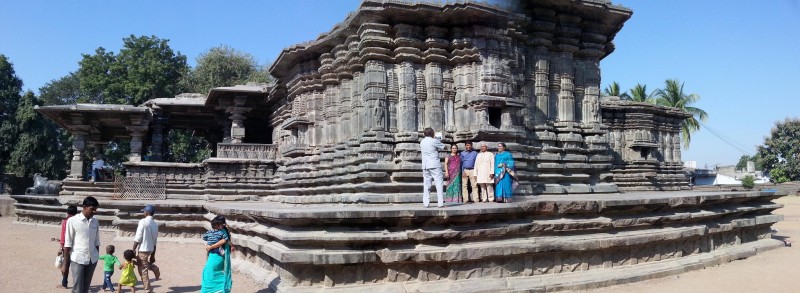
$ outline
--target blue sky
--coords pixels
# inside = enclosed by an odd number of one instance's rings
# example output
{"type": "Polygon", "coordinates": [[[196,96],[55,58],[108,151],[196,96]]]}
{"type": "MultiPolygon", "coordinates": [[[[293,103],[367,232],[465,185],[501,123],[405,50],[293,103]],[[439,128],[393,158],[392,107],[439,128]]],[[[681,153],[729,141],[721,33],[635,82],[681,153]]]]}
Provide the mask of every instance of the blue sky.
{"type": "MultiPolygon", "coordinates": [[[[697,106],[709,112],[708,127],[738,144],[751,154],[776,122],[788,117],[797,117],[800,101],[800,2],[791,0],[757,1],[665,1],[622,0],[613,2],[633,9],[635,13],[615,39],[616,51],[601,62],[603,87],[614,80],[625,90],[639,83],[646,84],[650,90],[663,85],[665,79],[674,78],[684,81],[686,91],[702,96],[697,106]]],[[[223,44],[254,55],[261,64],[271,62],[285,46],[313,39],[333,26],[359,5],[360,0],[228,1],[20,1],[0,0],[0,53],[10,58],[26,89],[36,90],[49,81],[76,70],[82,54],[91,54],[99,46],[118,53],[122,38],[131,35],[153,35],[170,40],[170,46],[188,57],[191,66],[199,54],[212,47],[223,44]]],[[[705,128],[693,136],[690,149],[684,150],[683,159],[698,161],[699,165],[734,164],[743,153],[722,141],[705,128]]]]}

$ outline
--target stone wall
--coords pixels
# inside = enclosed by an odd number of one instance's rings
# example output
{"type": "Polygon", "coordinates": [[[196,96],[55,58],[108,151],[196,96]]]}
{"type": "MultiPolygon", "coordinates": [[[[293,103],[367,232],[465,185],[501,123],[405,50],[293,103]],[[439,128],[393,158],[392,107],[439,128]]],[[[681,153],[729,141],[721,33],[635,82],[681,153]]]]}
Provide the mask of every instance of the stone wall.
{"type": "Polygon", "coordinates": [[[684,173],[681,158],[681,128],[682,122],[691,115],[679,109],[654,105],[647,103],[622,100],[617,97],[605,97],[602,102],[603,116],[603,123],[609,127],[608,137],[611,145],[614,166],[612,170],[613,180],[621,190],[631,191],[638,190],[683,190],[688,189],[688,178],[684,173]]]}

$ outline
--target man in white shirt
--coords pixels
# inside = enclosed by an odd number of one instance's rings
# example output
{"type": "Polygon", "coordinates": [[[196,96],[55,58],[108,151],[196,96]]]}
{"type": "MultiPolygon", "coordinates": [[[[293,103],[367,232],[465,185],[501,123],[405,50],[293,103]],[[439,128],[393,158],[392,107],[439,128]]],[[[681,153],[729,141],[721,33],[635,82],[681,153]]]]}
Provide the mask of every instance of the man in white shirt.
{"type": "Polygon", "coordinates": [[[99,232],[99,223],[97,219],[93,217],[99,205],[98,201],[92,196],[84,198],[82,206],[82,212],[72,217],[67,220],[63,252],[64,257],[64,261],[61,269],[64,274],[69,268],[73,277],[73,293],[84,293],[88,292],[92,277],[98,261],[100,241],[99,232]]]}
{"type": "Polygon", "coordinates": [[[158,234],[158,226],[153,217],[155,210],[153,205],[147,205],[142,211],[145,217],[139,221],[135,236],[134,242],[133,251],[138,253],[139,263],[137,263],[137,267],[144,286],[145,292],[153,292],[149,278],[149,271],[152,270],[156,279],[160,279],[160,270],[155,264],[155,257],[158,234]]]}
{"type": "Polygon", "coordinates": [[[437,194],[437,207],[442,208],[444,207],[443,198],[443,178],[442,165],[439,156],[439,150],[443,150],[445,146],[440,140],[434,138],[434,130],[430,128],[425,128],[423,132],[424,136],[425,136],[420,143],[424,184],[423,199],[423,203],[426,208],[429,207],[430,201],[430,193],[431,181],[435,179],[437,194]]]}

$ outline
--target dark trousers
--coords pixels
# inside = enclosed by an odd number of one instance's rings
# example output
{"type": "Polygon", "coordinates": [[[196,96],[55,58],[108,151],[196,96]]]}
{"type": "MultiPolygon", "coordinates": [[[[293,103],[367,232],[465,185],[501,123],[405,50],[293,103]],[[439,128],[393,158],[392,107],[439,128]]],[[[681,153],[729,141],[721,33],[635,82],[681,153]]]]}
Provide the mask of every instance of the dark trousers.
{"type": "Polygon", "coordinates": [[[72,290],[73,293],[88,293],[91,282],[92,277],[97,264],[97,262],[85,265],[76,263],[77,262],[72,261],[70,265],[71,272],[73,276],[73,282],[74,284],[72,290]]]}
{"type": "Polygon", "coordinates": [[[65,288],[69,287],[68,286],[68,278],[70,270],[70,266],[71,262],[69,262],[66,264],[67,268],[66,270],[63,274],[62,272],[62,278],[61,285],[65,288]]]}

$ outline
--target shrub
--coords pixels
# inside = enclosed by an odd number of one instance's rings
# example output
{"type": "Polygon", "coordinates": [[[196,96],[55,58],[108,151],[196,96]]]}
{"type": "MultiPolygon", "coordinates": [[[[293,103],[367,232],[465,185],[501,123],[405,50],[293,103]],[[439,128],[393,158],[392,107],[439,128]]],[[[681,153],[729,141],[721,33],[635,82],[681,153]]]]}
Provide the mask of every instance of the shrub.
{"type": "Polygon", "coordinates": [[[755,185],[755,180],[754,176],[750,175],[747,175],[741,179],[742,183],[742,186],[747,189],[752,189],[755,185]]]}

